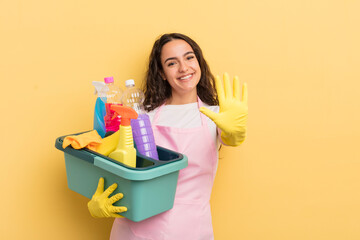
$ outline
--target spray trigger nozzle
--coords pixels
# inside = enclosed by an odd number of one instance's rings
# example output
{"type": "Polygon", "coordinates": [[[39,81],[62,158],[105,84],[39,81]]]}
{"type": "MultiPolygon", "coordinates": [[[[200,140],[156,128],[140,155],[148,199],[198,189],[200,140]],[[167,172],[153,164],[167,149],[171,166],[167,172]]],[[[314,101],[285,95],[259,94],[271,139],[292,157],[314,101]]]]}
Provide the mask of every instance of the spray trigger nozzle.
{"type": "Polygon", "coordinates": [[[121,126],[129,126],[131,121],[131,119],[137,119],[138,117],[138,115],[136,111],[129,107],[128,106],[112,105],[111,108],[111,110],[115,111],[115,113],[112,119],[120,115],[121,117],[121,126]]]}

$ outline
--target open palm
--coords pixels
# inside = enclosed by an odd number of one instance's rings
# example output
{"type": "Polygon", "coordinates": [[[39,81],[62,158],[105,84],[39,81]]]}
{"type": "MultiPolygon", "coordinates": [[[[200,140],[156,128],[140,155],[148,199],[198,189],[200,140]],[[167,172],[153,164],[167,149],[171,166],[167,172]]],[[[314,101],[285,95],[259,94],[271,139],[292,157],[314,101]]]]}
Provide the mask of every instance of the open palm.
{"type": "Polygon", "coordinates": [[[247,91],[247,85],[248,84],[244,83],[242,89],[242,96],[240,93],[240,82],[237,76],[234,77],[233,84],[233,90],[230,84],[229,76],[226,72],[223,77],[224,81],[224,88],[219,76],[215,76],[215,81],[219,102],[219,113],[216,113],[204,107],[200,108],[200,111],[214,121],[214,122],[222,131],[221,137],[225,144],[233,146],[237,146],[241,144],[244,140],[246,135],[247,121],[248,109],[247,100],[248,96],[247,91]]]}

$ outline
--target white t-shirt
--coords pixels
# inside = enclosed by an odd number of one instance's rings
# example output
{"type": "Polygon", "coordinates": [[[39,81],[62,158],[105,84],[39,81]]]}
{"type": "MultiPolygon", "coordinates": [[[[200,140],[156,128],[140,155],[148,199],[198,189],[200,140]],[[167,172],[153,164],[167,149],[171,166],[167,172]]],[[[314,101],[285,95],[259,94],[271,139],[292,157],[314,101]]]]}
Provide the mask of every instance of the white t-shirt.
{"type": "MultiPolygon", "coordinates": [[[[202,123],[201,120],[201,112],[199,111],[197,102],[193,103],[178,105],[166,105],[163,107],[156,124],[161,126],[165,126],[177,128],[193,128],[200,127],[202,123]]],[[[217,135],[217,128],[215,124],[212,120],[205,116],[206,117],[209,130],[215,145],[218,146],[217,135]]],[[[219,112],[219,106],[210,106],[204,103],[203,102],[203,106],[217,113],[219,112]]],[[[154,109],[154,110],[147,113],[149,116],[151,123],[153,123],[154,116],[158,109],[158,108],[154,109]]]]}

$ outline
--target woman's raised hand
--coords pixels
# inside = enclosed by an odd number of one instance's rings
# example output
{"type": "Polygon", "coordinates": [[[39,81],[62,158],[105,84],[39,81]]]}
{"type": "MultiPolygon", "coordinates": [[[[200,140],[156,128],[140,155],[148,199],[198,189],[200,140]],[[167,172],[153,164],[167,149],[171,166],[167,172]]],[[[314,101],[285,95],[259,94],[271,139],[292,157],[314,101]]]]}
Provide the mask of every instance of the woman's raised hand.
{"type": "Polygon", "coordinates": [[[219,113],[216,113],[204,107],[200,107],[200,111],[214,121],[214,122],[221,131],[221,138],[223,142],[227,145],[232,146],[238,146],[245,140],[247,127],[247,121],[248,109],[247,100],[248,96],[247,89],[247,85],[245,82],[242,87],[242,96],[240,93],[240,82],[237,76],[234,77],[233,84],[233,90],[230,84],[229,76],[226,72],[223,77],[224,83],[224,88],[219,76],[215,76],[215,81],[219,102],[219,113]]]}

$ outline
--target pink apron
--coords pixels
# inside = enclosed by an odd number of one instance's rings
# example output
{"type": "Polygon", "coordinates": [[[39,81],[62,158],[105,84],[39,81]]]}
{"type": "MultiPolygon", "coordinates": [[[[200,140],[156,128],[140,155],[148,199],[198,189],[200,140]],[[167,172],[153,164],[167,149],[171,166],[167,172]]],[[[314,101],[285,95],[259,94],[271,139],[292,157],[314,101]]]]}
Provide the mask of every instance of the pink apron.
{"type": "MultiPolygon", "coordinates": [[[[157,145],[185,154],[188,158],[188,166],[184,169],[180,170],[174,203],[174,207],[170,210],[137,223],[126,219],[116,219],[114,223],[111,235],[111,239],[122,239],[126,240],[137,239],[162,240],[209,240],[213,239],[213,232],[210,206],[209,202],[217,165],[217,151],[207,125],[207,119],[205,115],[201,114],[202,127],[187,129],[182,129],[156,125],[164,105],[161,105],[155,114],[154,119],[152,124],[155,138],[157,145]],[[125,229],[124,224],[129,226],[132,231],[122,231],[119,229],[125,229]]],[[[202,101],[198,98],[198,108],[202,106],[202,101]]]]}

